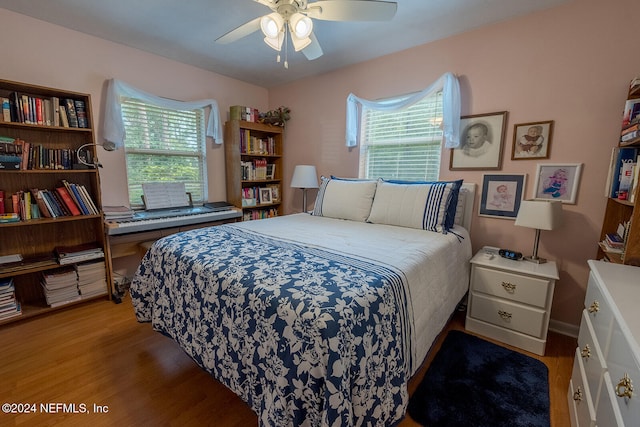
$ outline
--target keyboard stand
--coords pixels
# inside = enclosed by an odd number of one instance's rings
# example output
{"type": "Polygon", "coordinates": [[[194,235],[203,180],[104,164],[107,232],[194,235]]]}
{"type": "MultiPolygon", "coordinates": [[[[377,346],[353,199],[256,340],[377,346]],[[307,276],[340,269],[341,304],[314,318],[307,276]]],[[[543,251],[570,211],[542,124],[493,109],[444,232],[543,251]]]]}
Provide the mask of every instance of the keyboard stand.
{"type": "MultiPolygon", "coordinates": [[[[113,270],[113,260],[128,257],[136,256],[136,262],[140,262],[140,244],[146,242],[154,241],[166,236],[182,231],[236,222],[241,220],[241,211],[238,209],[238,216],[231,218],[219,219],[201,223],[162,228],[146,231],[141,231],[112,235],[108,234],[108,228],[105,228],[105,259],[107,267],[107,278],[112,290],[112,295],[117,295],[115,288],[113,270]]],[[[114,302],[118,302],[114,297],[114,302]]]]}

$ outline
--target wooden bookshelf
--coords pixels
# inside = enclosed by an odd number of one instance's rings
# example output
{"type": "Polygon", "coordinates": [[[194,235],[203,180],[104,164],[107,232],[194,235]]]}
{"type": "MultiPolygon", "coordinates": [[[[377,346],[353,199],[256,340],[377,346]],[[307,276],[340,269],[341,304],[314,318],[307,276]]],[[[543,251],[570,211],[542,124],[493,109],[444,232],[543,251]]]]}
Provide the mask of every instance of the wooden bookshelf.
{"type": "MultiPolygon", "coordinates": [[[[604,258],[610,262],[640,266],[640,206],[640,185],[636,185],[633,203],[627,200],[621,200],[614,198],[608,198],[600,236],[601,243],[605,238],[606,234],[611,233],[615,233],[619,224],[630,221],[630,225],[626,240],[623,254],[608,252],[604,246],[600,243],[598,253],[598,259],[604,258]]],[[[636,99],[640,99],[640,86],[630,87],[628,94],[627,100],[636,99]]],[[[619,147],[636,147],[640,150],[640,137],[625,143],[619,142],[619,147]]],[[[618,177],[610,177],[614,180],[618,177]]],[[[633,197],[630,193],[629,198],[633,197]]]]}
{"type": "MultiPolygon", "coordinates": [[[[63,180],[84,187],[97,208],[101,210],[101,193],[98,169],[77,164],[76,151],[82,147],[82,153],[89,153],[94,159],[96,154],[91,97],[87,94],[4,80],[0,80],[0,98],[10,98],[16,93],[43,100],[64,99],[80,100],[84,103],[87,127],[66,127],[54,124],[52,119],[48,124],[45,117],[42,124],[21,122],[14,116],[15,121],[0,120],[0,136],[19,139],[52,152],[68,151],[71,156],[66,158],[64,166],[58,163],[57,168],[46,169],[40,165],[31,164],[28,169],[14,170],[0,169],[0,188],[5,194],[4,212],[15,212],[11,196],[21,191],[25,192],[35,189],[52,191],[63,185],[63,180]]],[[[51,309],[47,304],[41,282],[43,272],[52,272],[61,267],[55,259],[54,250],[55,246],[72,246],[95,241],[104,250],[104,230],[102,213],[72,216],[43,217],[32,219],[23,219],[17,222],[0,223],[0,255],[20,254],[23,258],[20,267],[10,264],[0,265],[0,278],[13,277],[16,299],[21,305],[22,315],[0,320],[0,324],[17,321],[67,306],[61,305],[51,309]]],[[[71,302],[68,307],[91,299],[110,297],[110,290],[107,285],[104,294],[71,302]]]]}
{"type": "Polygon", "coordinates": [[[225,125],[225,145],[227,201],[242,210],[244,220],[259,219],[283,214],[282,158],[283,152],[283,128],[276,126],[237,120],[230,120],[225,125]],[[246,173],[246,167],[243,174],[243,164],[252,164],[256,162],[263,162],[274,169],[272,176],[255,176],[251,173],[246,173]],[[267,190],[271,195],[271,202],[260,198],[260,193],[267,190]],[[245,195],[252,194],[256,196],[253,201],[245,195]]]}

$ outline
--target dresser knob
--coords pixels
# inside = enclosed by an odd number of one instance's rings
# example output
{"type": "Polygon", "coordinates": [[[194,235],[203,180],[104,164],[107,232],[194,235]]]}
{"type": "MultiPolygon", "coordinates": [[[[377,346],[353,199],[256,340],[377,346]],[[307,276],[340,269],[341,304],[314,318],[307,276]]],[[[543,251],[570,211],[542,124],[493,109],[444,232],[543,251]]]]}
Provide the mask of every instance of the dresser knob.
{"type": "Polygon", "coordinates": [[[499,310],[498,313],[500,317],[504,320],[508,321],[511,320],[512,314],[505,311],[499,310]]]}
{"type": "Polygon", "coordinates": [[[599,311],[599,302],[597,301],[593,301],[588,310],[590,314],[591,313],[595,313],[599,311]]]}
{"type": "Polygon", "coordinates": [[[513,284],[508,282],[502,282],[501,284],[504,289],[508,292],[513,294],[516,288],[516,285],[513,284]]]}
{"type": "Polygon", "coordinates": [[[582,391],[580,387],[579,386],[577,390],[573,395],[573,400],[578,402],[582,401],[582,391]]]}
{"type": "Polygon", "coordinates": [[[623,378],[619,382],[616,387],[616,395],[623,398],[625,397],[631,399],[633,394],[633,387],[632,382],[627,373],[625,373],[623,378]]]}
{"type": "Polygon", "coordinates": [[[587,359],[589,358],[591,354],[590,352],[590,348],[588,344],[586,344],[584,348],[581,351],[581,355],[582,357],[587,359]]]}

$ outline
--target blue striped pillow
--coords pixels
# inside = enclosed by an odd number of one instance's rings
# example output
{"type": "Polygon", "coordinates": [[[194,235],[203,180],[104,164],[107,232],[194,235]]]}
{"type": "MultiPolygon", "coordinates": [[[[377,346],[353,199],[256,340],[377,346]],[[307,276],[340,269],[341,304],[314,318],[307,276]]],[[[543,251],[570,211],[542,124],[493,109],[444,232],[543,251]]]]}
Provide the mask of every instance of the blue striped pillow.
{"type": "Polygon", "coordinates": [[[385,181],[379,180],[368,222],[401,226],[445,233],[454,226],[458,195],[462,180],[454,181],[419,182],[385,181]]]}

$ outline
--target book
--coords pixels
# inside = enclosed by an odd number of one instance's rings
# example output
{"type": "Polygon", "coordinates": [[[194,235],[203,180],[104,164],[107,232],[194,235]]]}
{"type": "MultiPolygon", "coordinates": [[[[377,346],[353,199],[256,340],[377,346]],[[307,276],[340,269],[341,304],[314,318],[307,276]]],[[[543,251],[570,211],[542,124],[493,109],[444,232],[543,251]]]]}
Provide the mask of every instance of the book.
{"type": "Polygon", "coordinates": [[[4,214],[5,212],[5,208],[4,191],[2,190],[0,190],[0,214],[4,214]]]}
{"type": "Polygon", "coordinates": [[[64,100],[65,104],[65,110],[66,110],[69,127],[78,128],[78,121],[76,109],[74,100],[68,98],[64,100]]]}
{"type": "Polygon", "coordinates": [[[72,216],[77,216],[82,214],[78,206],[69,193],[66,187],[62,186],[63,187],[57,187],[56,190],[69,210],[72,216]]]}
{"type": "Polygon", "coordinates": [[[611,180],[608,197],[613,198],[618,198],[618,194],[620,187],[620,180],[622,176],[622,168],[625,163],[631,163],[635,162],[638,156],[638,149],[633,147],[616,147],[612,156],[616,159],[612,161],[610,170],[611,180]]]}
{"type": "Polygon", "coordinates": [[[635,203],[636,199],[636,194],[638,191],[639,182],[640,178],[640,154],[636,161],[636,166],[634,170],[631,188],[630,187],[629,194],[629,200],[631,203],[635,203]]]}
{"type": "Polygon", "coordinates": [[[58,107],[59,116],[60,126],[67,128],[70,127],[70,126],[67,113],[66,108],[64,105],[60,104],[58,107]]]}
{"type": "Polygon", "coordinates": [[[87,118],[85,102],[81,100],[74,100],[75,110],[77,118],[78,126],[80,128],[87,128],[88,126],[88,122],[87,118]]]}
{"type": "Polygon", "coordinates": [[[5,122],[10,122],[12,121],[11,116],[11,105],[9,99],[10,98],[2,98],[2,117],[5,122]]]}

